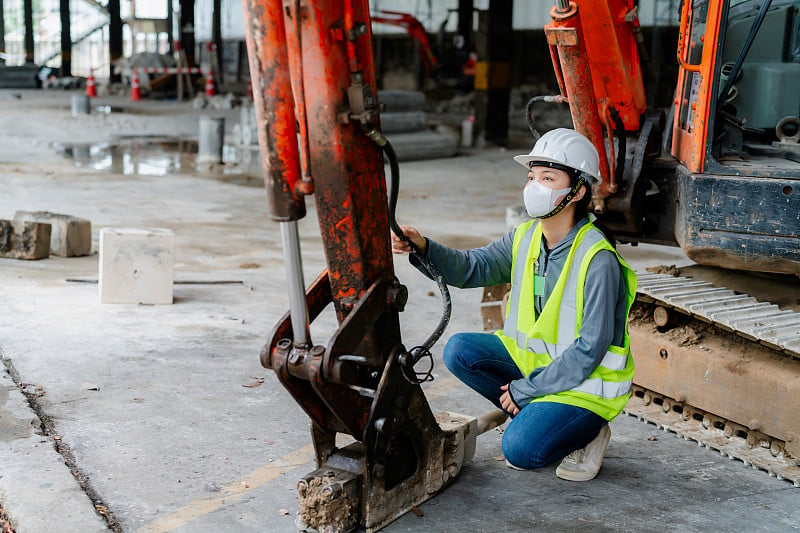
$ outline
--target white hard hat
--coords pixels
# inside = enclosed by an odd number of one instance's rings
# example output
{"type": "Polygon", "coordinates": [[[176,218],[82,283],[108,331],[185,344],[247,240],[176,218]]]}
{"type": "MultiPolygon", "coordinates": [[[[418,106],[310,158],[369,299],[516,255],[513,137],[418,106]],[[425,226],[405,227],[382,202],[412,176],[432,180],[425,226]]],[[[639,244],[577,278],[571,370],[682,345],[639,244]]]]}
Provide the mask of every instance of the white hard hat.
{"type": "Polygon", "coordinates": [[[581,171],[585,174],[590,185],[598,185],[603,182],[599,172],[599,157],[596,148],[588,138],[575,130],[563,128],[559,128],[548,131],[540,137],[529,154],[515,156],[514,160],[529,169],[531,162],[553,163],[581,171]]]}

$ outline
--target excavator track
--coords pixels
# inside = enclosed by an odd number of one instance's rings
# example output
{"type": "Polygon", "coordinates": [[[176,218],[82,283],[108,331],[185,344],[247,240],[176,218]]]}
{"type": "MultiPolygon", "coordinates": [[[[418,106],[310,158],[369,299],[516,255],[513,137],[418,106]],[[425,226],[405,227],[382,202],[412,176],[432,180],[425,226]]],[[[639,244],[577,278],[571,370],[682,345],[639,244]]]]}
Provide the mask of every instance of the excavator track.
{"type": "Polygon", "coordinates": [[[629,325],[636,368],[633,394],[624,412],[709,448],[800,487],[800,419],[794,400],[800,396],[800,314],[708,282],[670,275],[640,272],[637,299],[629,325]]]}
{"type": "Polygon", "coordinates": [[[749,340],[757,342],[793,357],[800,359],[800,314],[790,310],[782,310],[776,305],[766,302],[759,302],[756,298],[722,287],[717,287],[710,281],[695,281],[691,279],[664,274],[644,273],[637,273],[638,279],[637,296],[644,301],[650,301],[711,324],[723,330],[735,333],[749,340]]]}
{"type": "Polygon", "coordinates": [[[785,442],[708,413],[687,404],[634,385],[632,396],[623,412],[644,422],[652,423],[662,430],[673,433],[708,449],[717,451],[730,459],[738,459],[747,466],[767,472],[770,476],[793,483],[795,487],[800,487],[800,467],[795,459],[786,455],[785,442]]]}

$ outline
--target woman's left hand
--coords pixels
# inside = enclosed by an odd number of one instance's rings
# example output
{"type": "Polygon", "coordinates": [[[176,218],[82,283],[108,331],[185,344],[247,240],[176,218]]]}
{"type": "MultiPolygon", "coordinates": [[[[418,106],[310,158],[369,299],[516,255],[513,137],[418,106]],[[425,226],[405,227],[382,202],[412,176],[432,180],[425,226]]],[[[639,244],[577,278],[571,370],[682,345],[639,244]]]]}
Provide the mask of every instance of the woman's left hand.
{"type": "Polygon", "coordinates": [[[516,415],[519,411],[519,410],[513,400],[509,391],[509,383],[500,387],[504,391],[499,400],[504,410],[509,413],[512,417],[516,415]]]}

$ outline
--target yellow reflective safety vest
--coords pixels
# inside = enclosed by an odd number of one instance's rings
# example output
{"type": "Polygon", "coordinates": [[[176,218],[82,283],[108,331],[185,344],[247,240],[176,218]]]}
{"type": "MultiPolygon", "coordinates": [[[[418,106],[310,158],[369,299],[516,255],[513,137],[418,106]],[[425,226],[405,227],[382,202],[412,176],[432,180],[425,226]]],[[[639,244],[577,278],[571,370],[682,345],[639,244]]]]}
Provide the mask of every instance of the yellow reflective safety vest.
{"type": "Polygon", "coordinates": [[[630,340],[627,329],[627,318],[636,294],[637,279],[635,273],[617,253],[601,232],[590,222],[580,228],[573,242],[564,266],[553,290],[537,318],[534,305],[534,284],[535,266],[541,249],[542,229],[537,220],[520,224],[515,233],[512,251],[512,285],[503,329],[496,333],[525,377],[535,369],[546,366],[563,353],[579,336],[583,318],[585,280],[590,262],[599,250],[609,250],[616,255],[625,279],[627,295],[626,322],[623,346],[609,346],[606,354],[598,366],[581,384],[570,390],[538,397],[531,400],[562,403],[585,408],[610,421],[621,412],[630,396],[634,365],[630,350],[630,340]]]}

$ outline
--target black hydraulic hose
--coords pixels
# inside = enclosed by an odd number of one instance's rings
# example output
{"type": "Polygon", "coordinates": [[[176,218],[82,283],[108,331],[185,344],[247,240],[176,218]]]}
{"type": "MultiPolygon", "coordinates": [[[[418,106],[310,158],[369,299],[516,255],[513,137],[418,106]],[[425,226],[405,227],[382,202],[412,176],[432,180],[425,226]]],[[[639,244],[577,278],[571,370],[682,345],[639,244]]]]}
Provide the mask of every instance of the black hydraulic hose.
{"type": "Polygon", "coordinates": [[[437,285],[442,296],[443,306],[443,313],[436,328],[421,346],[426,349],[430,349],[436,341],[440,338],[449,322],[452,306],[449,291],[443,276],[422,250],[410,239],[404,235],[396,220],[395,213],[399,190],[399,167],[395,152],[388,139],[382,147],[389,160],[391,179],[389,206],[389,214],[390,226],[393,232],[409,244],[416,257],[437,285]]]}
{"type": "Polygon", "coordinates": [[[539,139],[541,135],[535,128],[532,113],[534,104],[538,102],[559,103],[567,103],[568,99],[560,95],[539,95],[531,98],[526,105],[525,114],[528,127],[534,137],[535,141],[539,139]]]}
{"type": "Polygon", "coordinates": [[[723,89],[719,94],[718,101],[718,108],[722,106],[726,100],[735,82],[743,63],[766,16],[768,10],[773,0],[765,0],[762,4],[745,41],[736,59],[723,89]]]}
{"type": "MultiPolygon", "coordinates": [[[[446,283],[441,273],[420,248],[404,234],[396,220],[396,208],[399,191],[399,166],[396,154],[390,142],[377,130],[373,129],[366,132],[369,137],[383,150],[389,162],[390,169],[389,204],[389,224],[392,231],[403,240],[408,243],[417,259],[432,279],[436,282],[442,297],[443,313],[436,328],[424,342],[410,351],[412,358],[410,366],[412,367],[424,356],[430,356],[430,349],[441,336],[449,323],[452,307],[450,294],[446,283]]],[[[424,381],[430,379],[431,366],[424,381]]]]}
{"type": "MultiPolygon", "coordinates": [[[[623,183],[623,177],[625,166],[625,162],[627,146],[627,139],[624,124],[621,118],[620,114],[616,108],[611,108],[610,114],[615,126],[615,133],[618,140],[618,144],[616,152],[616,160],[615,178],[617,184],[623,183]]],[[[609,143],[613,143],[613,139],[609,139],[609,143]]]]}

